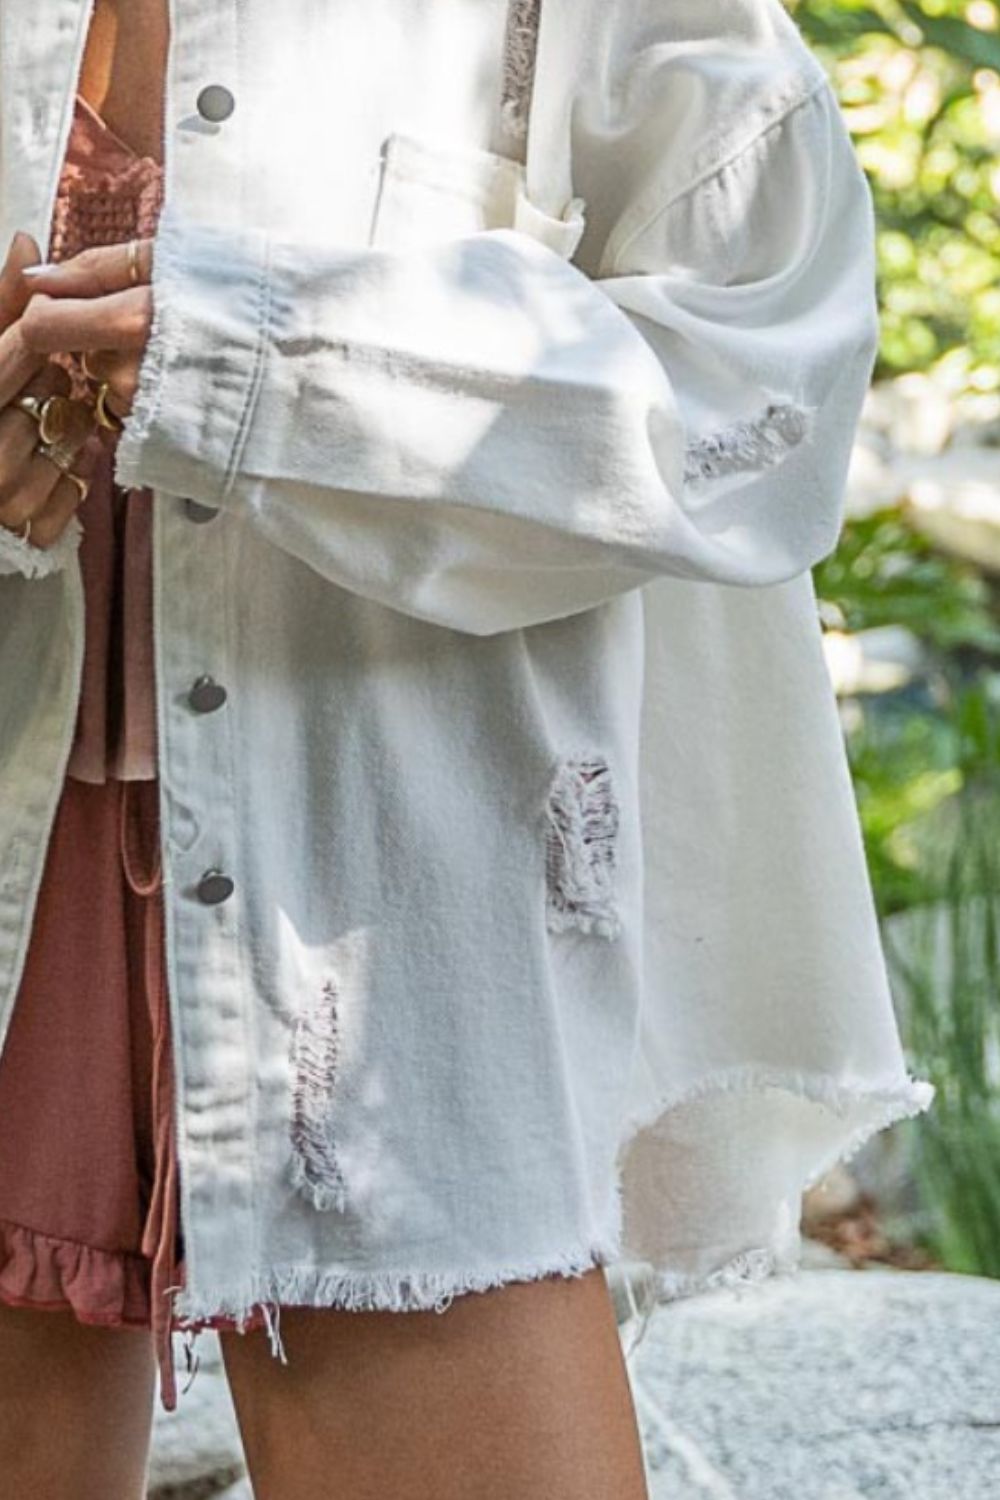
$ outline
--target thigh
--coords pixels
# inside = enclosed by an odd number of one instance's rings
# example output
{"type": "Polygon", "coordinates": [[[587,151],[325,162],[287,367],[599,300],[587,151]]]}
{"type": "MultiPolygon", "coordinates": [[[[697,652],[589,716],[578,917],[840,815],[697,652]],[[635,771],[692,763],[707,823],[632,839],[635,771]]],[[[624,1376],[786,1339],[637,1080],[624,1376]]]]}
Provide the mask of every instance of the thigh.
{"type": "Polygon", "coordinates": [[[647,1500],[640,1440],[609,1289],[601,1267],[578,1277],[551,1277],[458,1296],[445,1311],[394,1313],[282,1307],[279,1326],[288,1364],[273,1359],[265,1332],[219,1334],[256,1500],[318,1500],[341,1495],[357,1500],[468,1500],[647,1500]]]}
{"type": "Polygon", "coordinates": [[[43,1311],[0,1305],[0,1469],[3,1495],[74,1500],[143,1500],[155,1393],[155,1365],[151,1337],[144,1329],[82,1326],[69,1311],[43,1311]]]}

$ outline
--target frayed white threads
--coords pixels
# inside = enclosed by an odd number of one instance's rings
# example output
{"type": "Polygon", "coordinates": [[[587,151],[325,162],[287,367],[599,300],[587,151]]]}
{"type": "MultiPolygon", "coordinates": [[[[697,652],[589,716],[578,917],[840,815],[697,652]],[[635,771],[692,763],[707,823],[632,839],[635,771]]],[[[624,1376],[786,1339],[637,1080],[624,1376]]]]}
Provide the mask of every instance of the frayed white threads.
{"type": "MultiPolygon", "coordinates": [[[[179,1314],[186,1321],[198,1322],[217,1317],[228,1317],[240,1324],[247,1322],[255,1305],[327,1307],[358,1311],[383,1310],[397,1312],[432,1311],[443,1314],[458,1295],[485,1291],[514,1282],[533,1281],[553,1276],[582,1276],[599,1265],[608,1265],[620,1255],[618,1242],[610,1233],[586,1245],[530,1262],[506,1264],[484,1272],[327,1271],[311,1266],[278,1267],[254,1276],[237,1288],[206,1290],[194,1297],[186,1294],[179,1314]]],[[[276,1326],[271,1351],[280,1349],[276,1326]]]]}
{"type": "Polygon", "coordinates": [[[687,1087],[660,1096],[652,1107],[628,1116],[621,1129],[619,1145],[620,1152],[637,1133],[654,1127],[669,1112],[700,1099],[727,1092],[760,1093],[769,1088],[781,1090],[824,1106],[842,1120],[861,1108],[866,1113],[845,1138],[836,1142],[823,1157],[817,1158],[802,1184],[803,1191],[811,1187],[837,1163],[847,1163],[875,1133],[905,1118],[910,1118],[929,1109],[937,1090],[929,1081],[895,1073],[881,1080],[858,1077],[835,1079],[826,1074],[752,1063],[712,1072],[687,1087]]]}
{"type": "Polygon", "coordinates": [[[182,1339],[186,1369],[189,1376],[187,1383],[182,1390],[182,1394],[186,1394],[191,1388],[200,1366],[200,1354],[196,1353],[192,1360],[192,1353],[196,1341],[203,1330],[200,1328],[182,1330],[182,1339]]]}
{"type": "Polygon", "coordinates": [[[338,993],[332,981],[326,981],[318,999],[304,1009],[296,1024],[293,1060],[295,1082],[292,1101],[291,1137],[293,1146],[292,1183],[318,1210],[332,1209],[343,1212],[346,1206],[346,1187],[341,1171],[331,1124],[331,1109],[338,1068],[338,993]]]}
{"type": "Polygon", "coordinates": [[[635,1331],[624,1350],[625,1361],[631,1361],[646,1335],[653,1317],[657,1310],[675,1301],[726,1289],[738,1292],[749,1291],[777,1277],[794,1277],[801,1273],[801,1253],[791,1246],[757,1246],[739,1253],[714,1271],[701,1275],[658,1270],[646,1264],[638,1275],[630,1272],[622,1277],[630,1312],[624,1328],[635,1331]]]}
{"type": "Polygon", "coordinates": [[[614,895],[619,810],[607,762],[600,757],[566,759],[558,766],[549,793],[546,808],[546,843],[545,858],[547,901],[546,925],[555,932],[573,928],[609,939],[617,937],[621,928],[614,895]]]}
{"type": "Polygon", "coordinates": [[[533,87],[538,34],[542,0],[509,0],[504,52],[500,115],[505,129],[515,139],[524,141],[527,133],[533,87]]]}
{"type": "Polygon", "coordinates": [[[739,421],[690,444],[685,453],[684,482],[690,484],[707,481],[734,471],[766,469],[780,462],[791,449],[810,435],[817,407],[805,407],[789,402],[770,402],[759,417],[739,421]]]}
{"type": "Polygon", "coordinates": [[[283,1364],[287,1365],[288,1361],[280,1335],[280,1323],[281,1305],[277,1302],[270,1303],[261,1302],[261,1310],[269,1338],[272,1357],[278,1357],[283,1364]]]}
{"type": "Polygon", "coordinates": [[[116,445],[114,459],[114,480],[122,489],[140,488],[143,449],[157,415],[166,370],[174,360],[179,336],[178,319],[169,317],[174,302],[172,282],[180,275],[179,252],[180,221],[172,206],[165,205],[160,215],[154,240],[151,285],[153,300],[151,324],[130,411],[116,445]]]}
{"type": "Polygon", "coordinates": [[[42,578],[66,568],[73,554],[78,550],[83,538],[83,526],[78,516],[74,513],[57,539],[50,546],[40,547],[8,527],[0,527],[0,575],[11,575],[19,573],[28,578],[42,578]]]}

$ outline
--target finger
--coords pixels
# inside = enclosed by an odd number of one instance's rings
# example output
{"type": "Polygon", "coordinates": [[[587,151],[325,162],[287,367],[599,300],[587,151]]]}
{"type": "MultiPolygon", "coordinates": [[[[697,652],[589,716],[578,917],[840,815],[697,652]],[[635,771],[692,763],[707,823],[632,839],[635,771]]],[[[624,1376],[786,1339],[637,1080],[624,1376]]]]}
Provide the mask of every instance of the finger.
{"type": "MultiPolygon", "coordinates": [[[[46,263],[23,278],[30,286],[31,291],[44,291],[47,295],[86,298],[94,298],[133,288],[136,284],[132,277],[129,256],[129,241],[114,245],[91,247],[68,259],[55,263],[46,263]]],[[[140,283],[149,283],[151,279],[153,238],[137,239],[136,274],[140,283]]]]}
{"type": "Polygon", "coordinates": [[[85,358],[86,362],[85,376],[95,381],[109,380],[121,358],[117,351],[110,349],[101,349],[94,351],[88,351],[85,358]]]}
{"type": "Polygon", "coordinates": [[[72,389],[73,382],[69,373],[62,365],[47,359],[43,366],[26,384],[19,394],[29,394],[43,396],[53,394],[68,395],[72,389]]]}
{"type": "MultiPolygon", "coordinates": [[[[0,410],[0,476],[15,473],[25,462],[38,441],[39,423],[29,414],[12,404],[0,410]]],[[[67,371],[48,361],[38,375],[32,378],[18,395],[33,395],[43,399],[53,394],[68,395],[71,385],[67,371]]]]}
{"type": "Polygon", "coordinates": [[[25,345],[37,353],[71,352],[86,353],[100,349],[141,350],[148,340],[152,319],[152,293],[150,287],[143,286],[90,298],[57,298],[39,293],[32,297],[20,321],[25,345]]]}
{"type": "Polygon", "coordinates": [[[28,347],[24,339],[24,327],[23,318],[19,318],[0,334],[0,407],[6,406],[45,365],[49,363],[46,355],[28,347]]]}
{"type": "Polygon", "coordinates": [[[123,352],[116,350],[102,350],[86,356],[87,369],[95,381],[107,383],[109,389],[105,404],[116,414],[125,417],[131,409],[138,383],[139,361],[135,352],[123,352]]]}
{"type": "MultiPolygon", "coordinates": [[[[26,520],[31,519],[30,542],[48,546],[64,529],[68,516],[81,502],[79,489],[54,462],[39,451],[33,451],[20,473],[15,486],[0,502],[0,525],[22,532],[26,520]]],[[[97,464],[105,450],[91,438],[79,452],[73,462],[73,472],[84,478],[92,478],[97,464]]]]}
{"type": "MultiPolygon", "coordinates": [[[[56,481],[40,511],[32,521],[30,543],[42,546],[51,546],[65,530],[70,518],[85,502],[77,485],[49,462],[48,467],[55,470],[56,481]]],[[[102,461],[103,451],[100,444],[92,439],[77,456],[73,464],[73,473],[89,482],[93,481],[98,464],[102,461]]]]}
{"type": "Polygon", "coordinates": [[[23,268],[39,262],[41,258],[37,245],[33,238],[22,231],[17,231],[11,241],[4,264],[0,272],[0,329],[6,329],[20,317],[31,294],[30,279],[23,276],[23,268]]]}

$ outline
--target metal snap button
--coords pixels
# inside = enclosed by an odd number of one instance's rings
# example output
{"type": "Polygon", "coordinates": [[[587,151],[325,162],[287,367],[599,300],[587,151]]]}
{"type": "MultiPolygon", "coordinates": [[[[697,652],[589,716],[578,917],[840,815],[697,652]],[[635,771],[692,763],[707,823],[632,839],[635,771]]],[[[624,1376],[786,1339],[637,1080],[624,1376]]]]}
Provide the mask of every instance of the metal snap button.
{"type": "Polygon", "coordinates": [[[227,690],[207,674],[203,674],[193,684],[188,695],[189,703],[196,711],[206,713],[221,707],[227,698],[227,690]]]}
{"type": "Polygon", "coordinates": [[[206,871],[202,876],[198,884],[197,893],[202,902],[208,904],[216,904],[228,899],[234,889],[234,881],[222,872],[214,868],[206,871]]]}
{"type": "Polygon", "coordinates": [[[197,96],[196,107],[202,118],[213,123],[220,123],[230,117],[235,108],[235,99],[230,90],[224,86],[217,84],[210,84],[203,88],[197,96]]]}
{"type": "Polygon", "coordinates": [[[218,512],[219,508],[202,504],[189,498],[184,501],[185,512],[188,518],[193,521],[199,523],[211,520],[218,512]]]}

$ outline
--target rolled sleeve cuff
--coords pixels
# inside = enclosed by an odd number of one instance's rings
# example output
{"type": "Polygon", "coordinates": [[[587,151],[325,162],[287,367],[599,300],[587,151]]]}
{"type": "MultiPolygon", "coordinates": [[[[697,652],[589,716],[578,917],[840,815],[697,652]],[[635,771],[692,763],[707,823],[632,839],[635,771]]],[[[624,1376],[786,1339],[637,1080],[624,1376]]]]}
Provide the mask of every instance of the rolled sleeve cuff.
{"type": "Polygon", "coordinates": [[[191,221],[169,204],[161,214],[153,249],[153,322],[140,368],[136,397],[117,444],[114,479],[122,488],[151,487],[221,506],[233,483],[260,387],[268,312],[270,245],[264,231],[224,229],[191,221]]]}
{"type": "Polygon", "coordinates": [[[0,527],[0,576],[18,574],[31,578],[45,577],[65,569],[71,558],[79,549],[83,536],[83,527],[77,515],[73,514],[62,532],[52,545],[45,547],[38,546],[9,528],[0,527]]]}

